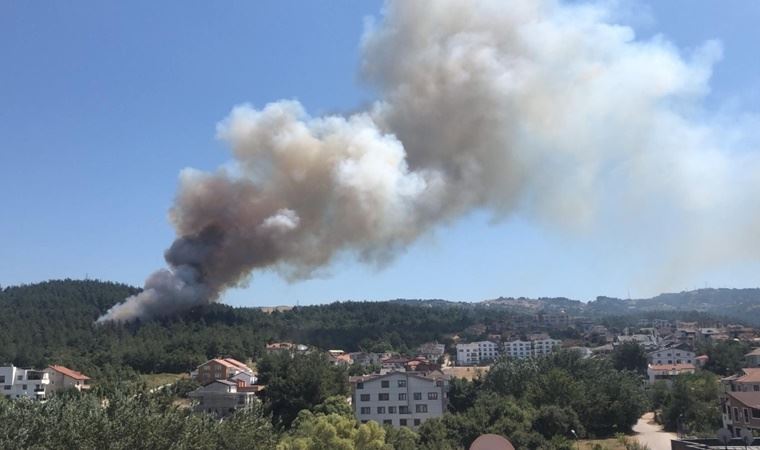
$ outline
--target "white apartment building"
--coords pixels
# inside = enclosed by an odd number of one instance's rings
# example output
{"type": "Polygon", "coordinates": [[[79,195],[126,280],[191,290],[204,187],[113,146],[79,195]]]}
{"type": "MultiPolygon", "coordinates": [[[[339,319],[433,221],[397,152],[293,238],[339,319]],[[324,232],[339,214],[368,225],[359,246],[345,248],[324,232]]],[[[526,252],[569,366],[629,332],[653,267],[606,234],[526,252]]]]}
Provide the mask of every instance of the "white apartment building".
{"type": "Polygon", "coordinates": [[[24,369],[11,366],[0,366],[0,386],[2,386],[2,391],[0,395],[4,395],[7,399],[29,398],[35,400],[44,400],[46,388],[50,381],[48,373],[42,370],[24,369]]]}
{"type": "Polygon", "coordinates": [[[676,348],[665,348],[654,351],[648,354],[648,363],[655,365],[688,364],[697,364],[695,359],[696,355],[695,352],[676,348]]]}
{"type": "Polygon", "coordinates": [[[503,343],[503,350],[505,355],[509,357],[518,359],[545,356],[555,351],[561,344],[560,340],[548,338],[524,341],[520,340],[511,341],[503,343]]]}
{"type": "Polygon", "coordinates": [[[448,383],[448,378],[440,372],[434,372],[426,374],[411,372],[390,372],[383,375],[370,375],[351,378],[352,396],[352,404],[356,418],[363,423],[371,420],[383,424],[399,427],[403,426],[415,428],[430,418],[441,417],[446,410],[448,383]]]}
{"type": "Polygon", "coordinates": [[[456,344],[457,352],[457,365],[478,365],[485,362],[495,360],[500,354],[498,344],[490,341],[479,341],[481,342],[463,343],[456,344]]]}

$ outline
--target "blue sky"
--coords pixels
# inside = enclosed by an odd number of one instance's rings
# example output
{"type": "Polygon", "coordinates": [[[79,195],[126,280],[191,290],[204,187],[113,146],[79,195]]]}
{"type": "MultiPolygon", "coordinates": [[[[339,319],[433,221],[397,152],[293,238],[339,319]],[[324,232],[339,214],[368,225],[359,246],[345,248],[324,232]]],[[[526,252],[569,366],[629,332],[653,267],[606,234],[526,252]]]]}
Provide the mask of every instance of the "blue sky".
{"type": "MultiPolygon", "coordinates": [[[[247,102],[258,106],[283,98],[299,99],[312,114],[353,111],[374,98],[357,77],[358,47],[365,17],[379,14],[381,1],[152,2],[50,2],[0,2],[0,257],[0,286],[57,278],[98,278],[140,285],[149,273],[163,265],[162,253],[175,236],[166,216],[176,190],[178,173],[187,166],[210,171],[229,160],[226,147],[215,139],[215,125],[237,104],[247,102]]],[[[224,299],[234,305],[306,304],[348,299],[429,298],[476,300],[501,296],[567,296],[584,300],[600,295],[653,295],[637,283],[637,275],[650,262],[639,241],[621,236],[577,236],[542,227],[520,216],[492,225],[487,214],[476,212],[446,227],[436,229],[384,268],[366,267],[350,258],[342,258],[315,279],[290,285],[273,273],[256,273],[248,288],[229,291],[224,299]]],[[[661,34],[683,49],[695,48],[708,39],[720,39],[724,57],[715,68],[708,104],[712,107],[760,112],[760,60],[757,56],[759,2],[735,2],[730,9],[717,1],[681,1],[624,3],[627,17],[643,38],[661,34]]],[[[673,289],[713,286],[757,286],[757,264],[743,264],[703,273],[673,289]]]]}

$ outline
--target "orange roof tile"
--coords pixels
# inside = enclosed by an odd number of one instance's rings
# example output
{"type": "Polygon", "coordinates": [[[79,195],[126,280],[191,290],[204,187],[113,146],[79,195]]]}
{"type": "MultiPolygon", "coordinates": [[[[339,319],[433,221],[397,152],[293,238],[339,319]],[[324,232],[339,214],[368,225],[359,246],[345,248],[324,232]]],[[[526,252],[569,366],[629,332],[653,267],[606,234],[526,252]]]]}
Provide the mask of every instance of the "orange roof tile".
{"type": "Polygon", "coordinates": [[[88,380],[91,378],[77,371],[68,368],[64,366],[56,365],[51,365],[48,367],[64,375],[77,380],[88,380]]]}
{"type": "Polygon", "coordinates": [[[251,369],[245,364],[232,358],[224,358],[224,361],[226,361],[242,369],[249,370],[251,369]]]}

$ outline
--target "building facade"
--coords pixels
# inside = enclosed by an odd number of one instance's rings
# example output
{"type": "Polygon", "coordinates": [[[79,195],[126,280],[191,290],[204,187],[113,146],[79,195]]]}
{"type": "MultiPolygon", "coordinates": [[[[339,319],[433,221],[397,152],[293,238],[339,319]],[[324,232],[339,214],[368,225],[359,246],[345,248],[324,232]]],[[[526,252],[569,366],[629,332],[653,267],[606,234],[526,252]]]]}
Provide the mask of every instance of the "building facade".
{"type": "Polygon", "coordinates": [[[458,365],[478,365],[486,362],[495,360],[499,355],[500,353],[498,344],[491,341],[478,341],[480,342],[464,343],[460,343],[456,344],[457,354],[457,358],[456,360],[458,365]]]}
{"type": "Polygon", "coordinates": [[[648,353],[648,362],[655,365],[674,364],[696,364],[696,354],[692,351],[676,348],[665,348],[648,353]]]}
{"type": "Polygon", "coordinates": [[[446,410],[448,386],[448,378],[440,372],[426,374],[405,372],[392,372],[382,375],[371,375],[351,378],[352,398],[352,404],[356,418],[363,423],[372,420],[384,425],[390,425],[396,427],[417,427],[430,418],[441,417],[446,410]]]}
{"type": "Polygon", "coordinates": [[[8,399],[28,398],[34,400],[46,400],[46,388],[50,381],[49,375],[43,370],[24,369],[10,365],[0,367],[0,385],[2,389],[1,395],[8,399]]]}
{"type": "Polygon", "coordinates": [[[546,338],[525,341],[519,340],[508,341],[503,344],[503,351],[505,355],[511,358],[519,359],[544,356],[554,352],[561,345],[561,341],[546,337],[546,338]]]}

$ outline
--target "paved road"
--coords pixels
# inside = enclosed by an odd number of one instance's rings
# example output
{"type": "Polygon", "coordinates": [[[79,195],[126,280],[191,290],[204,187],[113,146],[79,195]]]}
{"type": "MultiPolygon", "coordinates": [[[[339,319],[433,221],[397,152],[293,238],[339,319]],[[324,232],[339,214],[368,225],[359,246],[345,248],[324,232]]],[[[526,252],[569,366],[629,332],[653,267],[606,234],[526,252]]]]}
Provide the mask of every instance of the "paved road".
{"type": "Polygon", "coordinates": [[[643,415],[634,426],[632,430],[636,433],[636,437],[639,442],[649,447],[650,450],[671,450],[670,440],[677,438],[675,434],[662,431],[662,427],[654,422],[653,417],[653,413],[650,412],[643,415]]]}

